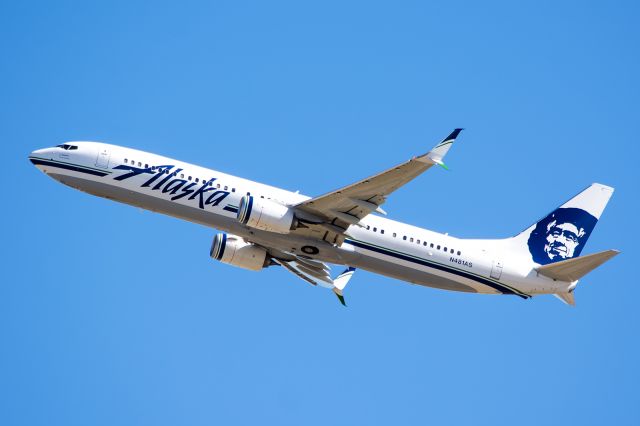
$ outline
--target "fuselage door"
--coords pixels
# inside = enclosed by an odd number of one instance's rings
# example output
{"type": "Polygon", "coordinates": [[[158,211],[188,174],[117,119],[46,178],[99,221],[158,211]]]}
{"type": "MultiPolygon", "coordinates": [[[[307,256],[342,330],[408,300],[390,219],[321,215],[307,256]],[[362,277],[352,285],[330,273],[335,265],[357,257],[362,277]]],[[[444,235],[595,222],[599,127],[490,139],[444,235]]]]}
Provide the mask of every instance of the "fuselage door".
{"type": "Polygon", "coordinates": [[[96,161],[96,166],[100,168],[107,169],[109,165],[110,156],[110,152],[108,148],[104,147],[99,148],[99,149],[96,161]]]}
{"type": "Polygon", "coordinates": [[[494,260],[492,266],[490,277],[494,279],[499,280],[501,276],[503,267],[502,261],[498,260],[494,260]]]}

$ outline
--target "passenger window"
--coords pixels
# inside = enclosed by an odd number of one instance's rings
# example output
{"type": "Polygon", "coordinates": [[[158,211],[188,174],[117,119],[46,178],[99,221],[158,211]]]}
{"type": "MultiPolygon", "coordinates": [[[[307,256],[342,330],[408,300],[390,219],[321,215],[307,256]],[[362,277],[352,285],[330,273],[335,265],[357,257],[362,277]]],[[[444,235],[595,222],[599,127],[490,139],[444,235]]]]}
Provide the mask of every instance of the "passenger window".
{"type": "Polygon", "coordinates": [[[380,232],[382,234],[384,234],[384,230],[382,228],[380,232]]]}
{"type": "Polygon", "coordinates": [[[410,242],[414,242],[414,238],[412,236],[410,239],[410,242]]]}
{"type": "Polygon", "coordinates": [[[216,188],[217,186],[218,190],[220,188],[220,184],[217,184],[216,188]]]}
{"type": "Polygon", "coordinates": [[[367,230],[370,230],[370,226],[368,224],[366,227],[367,230]]]}
{"type": "Polygon", "coordinates": [[[195,182],[198,183],[199,183],[199,178],[195,178],[195,182]]]}
{"type": "Polygon", "coordinates": [[[454,249],[450,249],[450,253],[453,254],[454,253],[454,249]]]}
{"type": "Polygon", "coordinates": [[[418,245],[419,243],[420,245],[420,240],[419,239],[416,241],[418,245]]]}
{"type": "Polygon", "coordinates": [[[149,168],[149,165],[147,164],[145,164],[145,168],[149,168]]]}
{"type": "Polygon", "coordinates": [[[427,246],[427,242],[425,240],[423,243],[423,246],[427,247],[425,246],[427,246]]]}
{"type": "Polygon", "coordinates": [[[181,174],[180,177],[183,178],[184,178],[184,174],[181,174]]]}
{"type": "Polygon", "coordinates": [[[446,246],[445,248],[444,246],[444,252],[447,252],[448,251],[446,246]]]}
{"type": "Polygon", "coordinates": [[[457,255],[460,256],[461,254],[460,250],[459,252],[458,250],[457,255]]]}
{"type": "Polygon", "coordinates": [[[395,239],[397,236],[397,235],[394,231],[393,236],[395,239]]]}
{"type": "Polygon", "coordinates": [[[232,192],[235,192],[237,190],[234,188],[232,188],[232,192]]]}
{"type": "Polygon", "coordinates": [[[125,157],[124,162],[126,165],[128,162],[128,161],[125,157]]]}
{"type": "Polygon", "coordinates": [[[440,250],[441,248],[441,246],[439,245],[437,245],[437,249],[440,250]]]}
{"type": "Polygon", "coordinates": [[[375,226],[373,229],[373,232],[377,232],[377,228],[375,226]]]}
{"type": "Polygon", "coordinates": [[[188,180],[191,181],[192,180],[192,176],[188,176],[188,180]]]}
{"type": "Polygon", "coordinates": [[[250,196],[250,192],[247,192],[246,195],[249,196],[250,196]]]}
{"type": "Polygon", "coordinates": [[[228,186],[224,186],[224,190],[227,191],[228,190],[228,186]]]}
{"type": "Polygon", "coordinates": [[[434,243],[431,243],[430,246],[430,248],[434,248],[434,243]]]}
{"type": "Polygon", "coordinates": [[[140,162],[138,162],[138,166],[141,167],[142,165],[142,163],[140,162]]]}
{"type": "Polygon", "coordinates": [[[403,240],[407,241],[405,240],[407,240],[407,236],[403,236],[403,240]]]}

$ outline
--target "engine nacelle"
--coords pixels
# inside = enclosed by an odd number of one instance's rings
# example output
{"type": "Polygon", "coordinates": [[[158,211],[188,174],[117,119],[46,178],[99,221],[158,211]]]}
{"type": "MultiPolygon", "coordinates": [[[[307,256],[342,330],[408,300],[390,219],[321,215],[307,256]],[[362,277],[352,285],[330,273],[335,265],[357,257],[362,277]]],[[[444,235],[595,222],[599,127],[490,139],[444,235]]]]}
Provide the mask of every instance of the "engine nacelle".
{"type": "Polygon", "coordinates": [[[240,201],[237,217],[238,221],[250,227],[262,230],[284,234],[289,233],[294,227],[295,217],[292,209],[288,207],[273,201],[261,198],[256,198],[249,195],[244,195],[240,201]]]}
{"type": "Polygon", "coordinates": [[[242,238],[231,234],[219,233],[214,237],[210,252],[210,256],[214,259],[234,266],[250,270],[258,271],[264,268],[267,262],[267,250],[264,248],[243,240],[242,238]]]}

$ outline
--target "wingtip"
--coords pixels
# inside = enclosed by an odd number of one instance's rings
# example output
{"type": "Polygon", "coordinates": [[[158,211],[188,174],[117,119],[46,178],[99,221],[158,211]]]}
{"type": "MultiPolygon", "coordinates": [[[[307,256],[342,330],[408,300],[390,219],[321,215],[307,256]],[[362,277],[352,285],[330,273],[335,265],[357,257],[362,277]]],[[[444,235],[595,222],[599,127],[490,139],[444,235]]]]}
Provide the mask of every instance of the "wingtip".
{"type": "Polygon", "coordinates": [[[446,140],[453,139],[457,138],[460,133],[465,129],[463,128],[455,128],[453,132],[446,138],[446,140]]]}
{"type": "Polygon", "coordinates": [[[463,129],[464,128],[456,128],[446,137],[437,145],[431,150],[431,153],[435,152],[439,150],[439,148],[443,148],[441,155],[443,156],[448,150],[450,146],[456,139],[460,133],[463,129]]]}
{"type": "Polygon", "coordinates": [[[341,304],[345,307],[347,306],[345,301],[344,296],[334,289],[334,293],[337,297],[341,304]]]}

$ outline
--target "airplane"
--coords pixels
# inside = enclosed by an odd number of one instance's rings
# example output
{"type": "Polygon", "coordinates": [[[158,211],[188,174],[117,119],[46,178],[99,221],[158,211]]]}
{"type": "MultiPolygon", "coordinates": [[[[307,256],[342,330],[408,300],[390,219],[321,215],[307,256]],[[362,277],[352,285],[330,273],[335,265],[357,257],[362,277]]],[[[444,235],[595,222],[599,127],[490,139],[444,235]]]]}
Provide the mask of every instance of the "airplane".
{"type": "Polygon", "coordinates": [[[311,197],[143,151],[99,142],[69,142],[32,152],[29,156],[31,163],[50,177],[68,186],[90,194],[182,219],[222,231],[214,236],[210,251],[212,259],[234,266],[255,271],[278,265],[310,284],[331,289],[345,307],[344,289],[358,268],[418,285],[460,292],[515,295],[524,299],[543,294],[553,294],[568,305],[575,305],[574,292],[579,279],[620,252],[614,249],[581,256],[582,250],[615,189],[610,186],[594,183],[543,218],[513,237],[498,239],[462,239],[388,219],[382,205],[393,192],[435,165],[447,169],[443,159],[463,129],[457,128],[428,152],[360,181],[317,197],[311,197]],[[347,266],[344,271],[332,279],[330,264],[347,266]]]}

